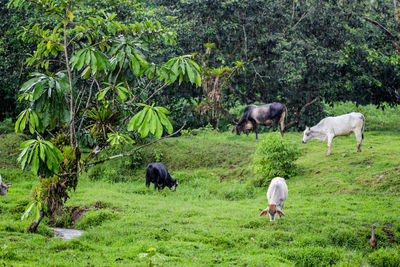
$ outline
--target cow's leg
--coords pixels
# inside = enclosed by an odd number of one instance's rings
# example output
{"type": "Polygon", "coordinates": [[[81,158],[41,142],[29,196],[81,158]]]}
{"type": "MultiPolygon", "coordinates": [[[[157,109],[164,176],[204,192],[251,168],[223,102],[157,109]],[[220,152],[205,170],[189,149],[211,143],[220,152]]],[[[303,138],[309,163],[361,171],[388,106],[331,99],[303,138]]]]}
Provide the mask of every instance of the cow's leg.
{"type": "Polygon", "coordinates": [[[256,139],[258,139],[258,126],[259,125],[255,124],[254,128],[256,135],[256,139]]]}
{"type": "Polygon", "coordinates": [[[278,121],[274,120],[273,121],[273,130],[274,132],[277,131],[278,123],[278,121]]]}
{"type": "Polygon", "coordinates": [[[328,150],[326,156],[329,156],[331,152],[331,147],[334,136],[330,135],[328,135],[328,145],[327,143],[328,147],[328,150]]]}
{"type": "Polygon", "coordinates": [[[159,188],[158,185],[159,180],[159,176],[157,176],[154,182],[154,190],[157,190],[159,188]]]}
{"type": "Polygon", "coordinates": [[[149,187],[150,185],[151,180],[149,171],[146,171],[146,187],[149,187]]]}
{"type": "Polygon", "coordinates": [[[361,131],[355,131],[355,135],[357,142],[357,152],[361,152],[362,138],[363,140],[362,135],[361,131]]]}

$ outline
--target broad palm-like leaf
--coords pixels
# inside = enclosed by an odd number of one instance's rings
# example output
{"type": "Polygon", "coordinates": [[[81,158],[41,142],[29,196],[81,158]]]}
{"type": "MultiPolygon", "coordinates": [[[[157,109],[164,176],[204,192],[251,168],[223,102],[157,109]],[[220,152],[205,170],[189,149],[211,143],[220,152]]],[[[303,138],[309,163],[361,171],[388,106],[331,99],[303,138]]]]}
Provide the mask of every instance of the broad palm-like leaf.
{"type": "Polygon", "coordinates": [[[129,121],[128,126],[128,131],[136,131],[136,130],[140,133],[142,138],[146,137],[150,133],[154,135],[158,138],[162,136],[164,129],[170,134],[172,133],[173,129],[172,125],[165,115],[169,113],[168,110],[162,107],[157,107],[140,104],[145,107],[139,112],[129,121]]]}
{"type": "Polygon", "coordinates": [[[29,166],[31,170],[35,175],[44,174],[51,174],[58,173],[59,169],[59,164],[62,160],[63,156],[60,150],[55,146],[51,142],[43,140],[38,137],[37,139],[28,140],[24,142],[20,145],[21,150],[22,150],[17,160],[21,166],[25,171],[29,166]]]}
{"type": "Polygon", "coordinates": [[[27,95],[31,101],[31,108],[36,111],[41,121],[44,128],[48,127],[53,128],[57,125],[57,123],[65,124],[69,122],[69,114],[68,105],[64,105],[68,102],[68,97],[69,87],[67,77],[65,72],[59,72],[53,75],[50,75],[36,72],[32,74],[32,78],[23,84],[20,90],[22,94],[21,93],[20,99],[27,95]]]}

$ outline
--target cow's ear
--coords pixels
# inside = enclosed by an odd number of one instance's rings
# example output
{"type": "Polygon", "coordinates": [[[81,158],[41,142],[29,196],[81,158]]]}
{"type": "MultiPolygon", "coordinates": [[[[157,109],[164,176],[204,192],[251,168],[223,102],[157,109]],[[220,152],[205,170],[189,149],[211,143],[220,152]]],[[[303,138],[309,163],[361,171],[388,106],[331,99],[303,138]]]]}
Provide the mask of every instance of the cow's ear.
{"type": "Polygon", "coordinates": [[[267,208],[263,210],[259,216],[259,217],[263,217],[267,215],[269,211],[269,208],[267,208]]]}
{"type": "Polygon", "coordinates": [[[278,214],[282,217],[282,216],[286,216],[285,215],[282,211],[278,210],[277,209],[278,214]]]}

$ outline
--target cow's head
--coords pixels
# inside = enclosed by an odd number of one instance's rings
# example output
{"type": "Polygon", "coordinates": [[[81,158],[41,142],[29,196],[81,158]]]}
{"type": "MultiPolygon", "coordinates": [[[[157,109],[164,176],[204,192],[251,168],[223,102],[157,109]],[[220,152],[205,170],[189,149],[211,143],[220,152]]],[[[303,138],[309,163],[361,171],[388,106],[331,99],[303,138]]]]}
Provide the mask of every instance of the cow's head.
{"type": "Polygon", "coordinates": [[[171,181],[170,179],[168,187],[170,188],[170,189],[175,191],[178,185],[178,182],[175,178],[174,180],[171,176],[171,181]]]}
{"type": "Polygon", "coordinates": [[[269,213],[270,219],[270,221],[275,221],[275,217],[276,213],[278,213],[280,217],[285,216],[285,215],[281,209],[274,204],[270,204],[265,210],[263,210],[259,216],[262,217],[269,213]]]}
{"type": "Polygon", "coordinates": [[[309,127],[306,126],[306,128],[303,133],[303,138],[302,142],[305,143],[307,142],[313,138],[312,131],[309,127]]]}
{"type": "Polygon", "coordinates": [[[9,189],[11,184],[6,184],[2,182],[2,178],[0,174],[0,195],[6,195],[9,189]]]}
{"type": "MultiPolygon", "coordinates": [[[[239,135],[243,132],[247,130],[251,130],[253,127],[253,125],[251,121],[245,120],[240,123],[236,124],[237,125],[233,127],[232,132],[232,133],[236,131],[236,134],[239,135]]],[[[248,135],[248,132],[247,133],[248,135]]]]}

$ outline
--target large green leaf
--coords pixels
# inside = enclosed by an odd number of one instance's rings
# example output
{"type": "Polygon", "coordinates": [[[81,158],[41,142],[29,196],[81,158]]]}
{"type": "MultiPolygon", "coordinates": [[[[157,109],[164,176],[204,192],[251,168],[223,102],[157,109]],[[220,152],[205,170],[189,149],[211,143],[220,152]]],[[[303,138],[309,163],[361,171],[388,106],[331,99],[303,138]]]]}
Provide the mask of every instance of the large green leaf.
{"type": "Polygon", "coordinates": [[[193,70],[192,69],[189,64],[185,63],[186,67],[186,72],[188,75],[190,81],[193,85],[195,82],[195,74],[193,70]]]}
{"type": "Polygon", "coordinates": [[[147,112],[150,107],[146,106],[143,110],[138,113],[129,121],[128,126],[128,131],[133,131],[138,129],[142,123],[143,119],[144,119],[147,112]]]}
{"type": "Polygon", "coordinates": [[[58,173],[59,169],[59,163],[63,160],[63,156],[60,150],[51,143],[47,141],[37,138],[38,139],[28,140],[22,143],[20,146],[22,150],[17,160],[21,165],[22,168],[25,169],[30,166],[32,172],[36,175],[41,173],[45,173],[49,171],[53,173],[58,173]],[[47,166],[47,170],[42,168],[45,166],[47,166]],[[39,163],[42,162],[42,164],[39,163]]]}
{"type": "Polygon", "coordinates": [[[149,123],[149,132],[153,134],[155,134],[156,129],[157,125],[158,118],[155,114],[152,108],[151,110],[150,108],[149,113],[150,113],[149,116],[150,116],[149,123]]]}

